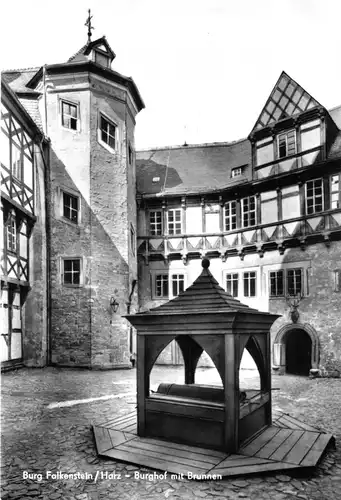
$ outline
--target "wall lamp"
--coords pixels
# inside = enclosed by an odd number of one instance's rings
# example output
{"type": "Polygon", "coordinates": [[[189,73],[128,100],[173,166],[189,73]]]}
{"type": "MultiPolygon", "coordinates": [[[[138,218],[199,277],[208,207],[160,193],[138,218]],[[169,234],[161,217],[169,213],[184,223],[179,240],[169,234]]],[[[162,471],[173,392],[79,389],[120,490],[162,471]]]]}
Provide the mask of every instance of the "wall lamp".
{"type": "Polygon", "coordinates": [[[113,296],[110,299],[110,305],[112,309],[113,313],[117,313],[117,312],[119,305],[119,304],[113,296]]]}

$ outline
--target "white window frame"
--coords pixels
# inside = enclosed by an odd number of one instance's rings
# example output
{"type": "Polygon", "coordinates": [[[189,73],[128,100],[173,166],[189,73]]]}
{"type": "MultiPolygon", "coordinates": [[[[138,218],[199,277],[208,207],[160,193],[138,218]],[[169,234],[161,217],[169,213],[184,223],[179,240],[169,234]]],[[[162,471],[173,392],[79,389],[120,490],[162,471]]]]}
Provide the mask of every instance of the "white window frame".
{"type": "Polygon", "coordinates": [[[173,208],[167,210],[167,231],[168,235],[175,236],[179,236],[181,235],[183,230],[182,217],[182,209],[180,208],[173,208]],[[173,212],[173,221],[169,222],[169,214],[173,212]],[[176,221],[176,213],[179,212],[180,214],[180,221],[176,221]],[[176,228],[176,224],[180,224],[180,232],[176,232],[176,228]],[[174,229],[173,229],[175,232],[170,232],[170,224],[174,225],[174,229]]]}
{"type": "Polygon", "coordinates": [[[99,144],[110,152],[115,153],[119,151],[119,127],[118,122],[114,119],[108,116],[104,113],[101,110],[98,114],[98,118],[97,137],[99,144]],[[114,126],[115,128],[115,138],[114,136],[115,143],[115,147],[113,148],[106,142],[102,139],[102,135],[101,122],[103,118],[110,125],[114,126]]]}
{"type": "Polygon", "coordinates": [[[301,294],[305,297],[309,295],[309,270],[311,267],[311,260],[302,260],[304,261],[272,264],[267,265],[263,266],[263,274],[264,272],[266,286],[265,291],[265,295],[271,299],[275,299],[284,298],[288,295],[287,282],[287,271],[295,269],[301,269],[301,275],[302,285],[301,294]],[[284,271],[284,296],[270,296],[270,272],[282,270],[284,271]]]}
{"type": "Polygon", "coordinates": [[[15,212],[11,211],[8,217],[6,224],[6,246],[7,252],[9,252],[13,254],[17,254],[18,249],[17,234],[18,233],[17,226],[17,222],[15,212]],[[12,228],[14,228],[14,231],[12,231],[12,228]]]}
{"type": "Polygon", "coordinates": [[[79,288],[83,286],[84,282],[83,262],[83,258],[79,256],[64,256],[60,258],[60,268],[61,282],[62,286],[73,288],[79,288]],[[79,261],[79,283],[65,283],[64,279],[65,273],[65,262],[68,261],[79,261]]]}
{"type": "Polygon", "coordinates": [[[255,227],[257,224],[257,199],[255,195],[251,195],[240,200],[241,208],[241,227],[244,228],[255,227]],[[250,213],[254,213],[255,217],[255,221],[254,224],[247,223],[249,224],[245,225],[244,224],[244,214],[247,213],[248,215],[248,222],[250,222],[250,213]],[[246,212],[244,209],[244,200],[248,200],[249,207],[251,205],[250,204],[251,198],[255,199],[254,200],[254,204],[255,208],[252,210],[249,208],[246,212]]]}
{"type": "Polygon", "coordinates": [[[301,280],[301,284],[300,291],[301,296],[304,296],[305,285],[305,281],[304,270],[302,267],[289,267],[286,269],[285,278],[285,295],[291,297],[297,295],[296,289],[296,285],[295,288],[295,293],[289,293],[288,278],[289,271],[300,271],[301,280]]]}
{"type": "Polygon", "coordinates": [[[154,270],[152,274],[152,299],[157,300],[165,299],[169,299],[170,288],[170,284],[169,273],[165,271],[154,270]],[[163,294],[163,288],[160,295],[158,295],[157,290],[157,278],[160,277],[166,282],[167,282],[168,293],[167,294],[163,294]]]}
{"type": "MultiPolygon", "coordinates": [[[[243,270],[242,275],[242,296],[250,299],[258,297],[258,272],[255,270],[243,270]],[[245,284],[244,286],[245,280],[245,275],[248,275],[246,274],[251,275],[249,274],[254,274],[255,284],[255,294],[253,295],[247,294],[246,296],[245,291],[245,284]]],[[[250,285],[250,280],[247,282],[249,283],[248,287],[248,291],[249,293],[251,288],[250,285]]]]}
{"type": "Polygon", "coordinates": [[[295,146],[295,152],[289,155],[291,156],[297,154],[297,139],[296,130],[294,129],[290,129],[290,130],[279,132],[276,138],[277,150],[277,159],[279,160],[283,160],[283,159],[288,157],[288,135],[290,132],[294,132],[295,146]],[[280,136],[282,136],[285,135],[286,152],[285,156],[280,156],[280,152],[279,143],[280,136]]]}
{"type": "MultiPolygon", "coordinates": [[[[284,269],[274,269],[268,271],[268,277],[269,297],[272,298],[281,298],[285,297],[286,293],[286,270],[284,269]],[[276,279],[278,274],[278,273],[282,273],[282,294],[274,293],[276,294],[271,294],[271,273],[276,273],[276,279]]],[[[277,284],[276,287],[277,289],[277,284]]]]}
{"type": "Polygon", "coordinates": [[[161,210],[149,210],[149,234],[153,236],[161,236],[163,233],[163,211],[161,210]],[[161,223],[157,222],[151,220],[152,214],[160,214],[160,222],[161,223]],[[160,232],[158,232],[158,225],[160,224],[160,232]]]}
{"type": "Polygon", "coordinates": [[[232,178],[237,177],[242,175],[242,167],[236,167],[231,170],[231,176],[232,178]]]}
{"type": "Polygon", "coordinates": [[[185,272],[181,270],[177,271],[173,271],[170,273],[169,284],[169,294],[170,298],[174,298],[178,296],[181,293],[186,290],[186,283],[187,281],[185,272]],[[182,291],[177,293],[178,294],[173,294],[173,282],[175,281],[177,284],[178,291],[180,287],[179,288],[180,279],[176,280],[174,280],[175,275],[176,276],[178,277],[183,276],[182,281],[183,279],[183,289],[182,291]]]}
{"type": "Polygon", "coordinates": [[[57,195],[59,202],[57,206],[59,205],[59,214],[56,215],[65,222],[73,226],[79,226],[81,223],[81,197],[79,192],[75,191],[70,188],[61,186],[57,190],[57,195]],[[68,218],[64,216],[64,194],[78,199],[78,206],[77,223],[68,218]]]}
{"type": "Polygon", "coordinates": [[[341,174],[337,173],[335,173],[330,175],[330,209],[334,210],[337,209],[341,208],[341,174]],[[333,185],[332,181],[333,177],[338,177],[338,188],[333,189],[333,185]],[[338,205],[333,207],[333,199],[332,201],[333,194],[337,194],[337,198],[336,203],[338,205]]]}
{"type": "Polygon", "coordinates": [[[11,172],[16,181],[21,182],[19,183],[23,182],[23,160],[24,162],[22,147],[17,145],[16,141],[12,139],[11,144],[11,172]],[[14,160],[14,155],[13,151],[14,151],[18,152],[19,156],[20,157],[14,160]]]}
{"type": "Polygon", "coordinates": [[[79,223],[79,212],[80,212],[79,208],[80,202],[79,196],[75,196],[75,195],[65,191],[62,191],[62,214],[63,218],[76,225],[80,224],[79,223]],[[67,196],[76,200],[77,202],[77,207],[76,209],[71,206],[68,207],[70,212],[71,213],[75,212],[77,215],[76,221],[71,218],[66,216],[64,212],[65,203],[64,202],[64,196],[67,196]]]}
{"type": "Polygon", "coordinates": [[[64,99],[60,99],[60,121],[61,127],[65,130],[69,131],[72,133],[76,133],[80,131],[80,107],[79,103],[66,99],[62,98],[64,99]],[[74,106],[76,109],[76,127],[75,129],[68,127],[63,124],[63,115],[64,117],[63,110],[63,104],[69,105],[70,106],[74,106]]]}
{"type": "Polygon", "coordinates": [[[233,287],[233,285],[236,281],[237,285],[237,294],[231,293],[232,297],[237,298],[240,294],[240,277],[238,272],[230,271],[226,271],[224,274],[224,278],[225,290],[228,294],[228,286],[227,288],[228,277],[230,276],[233,278],[229,280],[231,284],[231,291],[233,292],[234,285],[233,287]],[[237,276],[236,277],[236,278],[233,277],[237,276]]]}
{"type": "Polygon", "coordinates": [[[237,229],[237,204],[236,200],[232,200],[230,201],[225,203],[224,208],[224,230],[225,232],[235,230],[237,229]],[[227,207],[229,207],[229,215],[227,215],[227,207]],[[234,207],[235,213],[232,213],[232,209],[234,205],[234,207]],[[233,224],[236,227],[232,227],[233,224]],[[227,225],[227,221],[228,223],[228,228],[227,225]]]}
{"type": "Polygon", "coordinates": [[[324,211],[324,185],[323,178],[315,178],[317,179],[312,179],[306,182],[305,185],[305,207],[306,215],[312,215],[318,213],[320,213],[324,211]],[[315,186],[314,184],[314,189],[313,196],[309,196],[309,199],[313,198],[313,212],[308,213],[308,193],[307,195],[308,189],[308,184],[311,182],[315,183],[317,181],[321,181],[321,185],[322,203],[321,202],[322,207],[320,211],[316,211],[316,201],[315,186]]]}

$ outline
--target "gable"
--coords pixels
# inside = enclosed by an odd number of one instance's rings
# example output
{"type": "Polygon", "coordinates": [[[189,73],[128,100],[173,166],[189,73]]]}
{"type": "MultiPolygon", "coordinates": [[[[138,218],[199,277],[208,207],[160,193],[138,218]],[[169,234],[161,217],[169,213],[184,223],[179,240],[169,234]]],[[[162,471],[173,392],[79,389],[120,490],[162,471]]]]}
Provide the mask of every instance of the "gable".
{"type": "Polygon", "coordinates": [[[107,48],[102,44],[95,46],[94,48],[102,50],[103,52],[107,52],[107,48]]]}
{"type": "Polygon", "coordinates": [[[263,109],[252,131],[253,132],[270,125],[278,121],[301,113],[320,105],[317,101],[296,82],[284,72],[282,72],[263,109]]]}

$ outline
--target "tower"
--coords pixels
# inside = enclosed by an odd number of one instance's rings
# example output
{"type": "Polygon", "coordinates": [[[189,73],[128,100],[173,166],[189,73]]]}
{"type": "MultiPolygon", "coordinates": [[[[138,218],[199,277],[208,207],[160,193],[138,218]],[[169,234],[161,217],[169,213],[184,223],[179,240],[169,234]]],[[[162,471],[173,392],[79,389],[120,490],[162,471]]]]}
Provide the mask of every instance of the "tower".
{"type": "Polygon", "coordinates": [[[65,63],[48,65],[40,69],[27,85],[41,92],[40,109],[46,134],[50,139],[50,216],[51,220],[50,243],[50,265],[51,363],[63,366],[80,366],[96,368],[130,367],[129,327],[121,315],[127,313],[127,307],[131,302],[137,275],[136,252],[136,222],[134,137],[135,117],[144,105],[134,81],[111,69],[115,54],[104,36],[91,42],[91,28],[86,44],[65,63]]]}

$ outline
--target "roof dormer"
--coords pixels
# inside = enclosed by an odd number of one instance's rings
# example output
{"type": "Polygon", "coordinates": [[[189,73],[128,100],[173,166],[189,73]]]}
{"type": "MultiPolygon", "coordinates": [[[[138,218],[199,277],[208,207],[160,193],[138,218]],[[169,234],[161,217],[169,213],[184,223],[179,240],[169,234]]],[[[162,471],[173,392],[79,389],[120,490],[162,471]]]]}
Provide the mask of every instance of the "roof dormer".
{"type": "Polygon", "coordinates": [[[84,46],[73,56],[67,62],[74,62],[88,60],[92,61],[106,68],[111,68],[111,64],[116,56],[112,49],[107,41],[105,36],[104,36],[94,41],[90,41],[84,46]]]}

